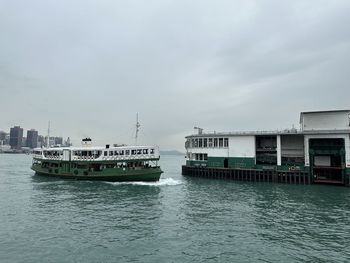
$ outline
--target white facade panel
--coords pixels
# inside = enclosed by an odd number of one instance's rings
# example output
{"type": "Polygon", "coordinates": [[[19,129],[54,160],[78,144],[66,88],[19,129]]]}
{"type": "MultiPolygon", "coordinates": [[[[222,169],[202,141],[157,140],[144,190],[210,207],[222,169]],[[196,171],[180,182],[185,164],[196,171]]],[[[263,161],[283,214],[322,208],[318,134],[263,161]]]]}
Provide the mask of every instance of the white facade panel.
{"type": "Polygon", "coordinates": [[[71,159],[71,151],[68,149],[64,149],[63,152],[63,160],[66,161],[70,161],[71,159]]]}
{"type": "Polygon", "coordinates": [[[281,136],[279,135],[278,134],[276,138],[277,148],[276,146],[277,154],[277,165],[279,165],[280,166],[282,162],[281,147],[281,136]]]}
{"type": "Polygon", "coordinates": [[[255,148],[255,136],[231,136],[233,137],[229,137],[229,157],[255,157],[256,153],[255,148]]]}
{"type": "Polygon", "coordinates": [[[309,113],[305,113],[301,115],[301,120],[302,130],[306,131],[317,130],[343,130],[350,129],[350,122],[349,116],[350,112],[344,111],[338,112],[321,112],[309,113]]]}

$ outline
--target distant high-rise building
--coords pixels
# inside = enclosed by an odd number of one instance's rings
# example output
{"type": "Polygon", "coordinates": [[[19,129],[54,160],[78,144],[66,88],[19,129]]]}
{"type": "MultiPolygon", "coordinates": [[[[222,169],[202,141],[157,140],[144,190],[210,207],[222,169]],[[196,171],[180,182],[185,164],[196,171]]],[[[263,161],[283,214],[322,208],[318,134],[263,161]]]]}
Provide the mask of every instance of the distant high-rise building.
{"type": "Polygon", "coordinates": [[[32,148],[37,148],[38,146],[38,131],[37,131],[33,129],[27,131],[27,135],[26,146],[32,148]]]}
{"type": "Polygon", "coordinates": [[[6,136],[6,132],[0,131],[0,145],[5,144],[6,136]]]}
{"type": "Polygon", "coordinates": [[[5,137],[5,140],[3,144],[5,145],[9,145],[10,141],[10,134],[7,133],[5,137]]]}
{"type": "Polygon", "coordinates": [[[55,146],[55,137],[50,137],[49,140],[49,147],[55,146]]]}
{"type": "Polygon", "coordinates": [[[22,144],[21,145],[22,147],[26,147],[27,137],[22,137],[22,144]]]}
{"type": "Polygon", "coordinates": [[[23,128],[20,127],[20,126],[16,126],[10,129],[10,145],[12,149],[21,149],[23,134],[23,128]]]}
{"type": "Polygon", "coordinates": [[[45,142],[45,137],[41,135],[38,135],[38,147],[44,147],[46,145],[45,142]]]}
{"type": "Polygon", "coordinates": [[[63,145],[63,138],[61,137],[55,137],[55,145],[63,145]]]}
{"type": "Polygon", "coordinates": [[[70,138],[69,136],[65,142],[64,141],[64,146],[65,146],[69,147],[73,145],[72,144],[70,140],[70,138]]]}

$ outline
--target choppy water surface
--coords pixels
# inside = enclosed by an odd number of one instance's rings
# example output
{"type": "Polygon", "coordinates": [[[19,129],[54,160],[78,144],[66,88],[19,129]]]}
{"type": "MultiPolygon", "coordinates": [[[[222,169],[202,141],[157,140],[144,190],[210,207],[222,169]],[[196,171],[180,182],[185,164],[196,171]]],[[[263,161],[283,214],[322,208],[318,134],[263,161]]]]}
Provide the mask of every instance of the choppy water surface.
{"type": "Polygon", "coordinates": [[[284,185],[261,183],[243,183],[191,178],[185,178],[180,175],[181,165],[183,161],[182,157],[162,156],[161,165],[165,172],[158,183],[121,183],[70,181],[33,176],[33,172],[29,169],[31,162],[30,156],[1,154],[0,162],[0,262],[234,262],[350,262],[350,189],[341,187],[284,185]]]}

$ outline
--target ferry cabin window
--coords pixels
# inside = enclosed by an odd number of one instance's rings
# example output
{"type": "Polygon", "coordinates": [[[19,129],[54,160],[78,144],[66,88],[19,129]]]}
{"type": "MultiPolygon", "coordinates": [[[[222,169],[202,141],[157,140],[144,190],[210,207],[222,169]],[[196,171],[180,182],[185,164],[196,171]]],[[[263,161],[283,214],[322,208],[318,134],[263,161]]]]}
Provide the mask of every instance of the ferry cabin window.
{"type": "Polygon", "coordinates": [[[150,149],[150,154],[154,154],[154,149],[150,149]]]}
{"type": "Polygon", "coordinates": [[[125,155],[130,155],[130,150],[125,150],[125,155]]]}
{"type": "Polygon", "coordinates": [[[148,149],[143,149],[143,154],[148,154],[148,149]]]}
{"type": "Polygon", "coordinates": [[[118,151],[114,151],[114,155],[116,156],[120,154],[119,153],[118,151]]]}
{"type": "Polygon", "coordinates": [[[139,156],[142,152],[142,149],[137,149],[137,153],[139,156]]]}
{"type": "Polygon", "coordinates": [[[218,147],[218,138],[214,138],[214,147],[218,147]]]}
{"type": "Polygon", "coordinates": [[[229,146],[229,142],[228,138],[224,138],[224,147],[228,148],[227,147],[229,146]]]}
{"type": "Polygon", "coordinates": [[[101,151],[94,151],[94,158],[99,158],[102,153],[101,151]]]}
{"type": "Polygon", "coordinates": [[[131,150],[131,155],[135,155],[136,154],[136,150],[131,150]]]}
{"type": "Polygon", "coordinates": [[[213,147],[213,140],[214,139],[210,138],[208,140],[208,147],[211,147],[209,148],[213,147]]]}
{"type": "Polygon", "coordinates": [[[185,142],[185,148],[189,148],[190,146],[190,141],[188,138],[185,142]]]}
{"type": "Polygon", "coordinates": [[[119,153],[119,155],[124,155],[124,150],[120,150],[119,153]]]}
{"type": "Polygon", "coordinates": [[[206,161],[208,158],[207,154],[198,153],[198,155],[196,152],[195,156],[195,160],[202,161],[206,161]]]}
{"type": "Polygon", "coordinates": [[[109,156],[113,156],[114,155],[114,151],[109,151],[109,156]]]}
{"type": "Polygon", "coordinates": [[[207,145],[207,138],[204,138],[203,141],[203,147],[205,147],[206,149],[207,145]]]}
{"type": "Polygon", "coordinates": [[[108,154],[108,152],[106,151],[104,151],[104,156],[107,156],[108,154]]]}
{"type": "Polygon", "coordinates": [[[198,139],[194,139],[194,147],[197,148],[198,146],[198,139]]]}
{"type": "Polygon", "coordinates": [[[223,147],[223,138],[219,138],[219,147],[223,147]]]}
{"type": "Polygon", "coordinates": [[[199,148],[203,147],[202,138],[201,138],[199,139],[198,140],[198,147],[201,147],[199,148]]]}
{"type": "Polygon", "coordinates": [[[195,146],[195,139],[191,139],[191,147],[194,148],[195,146]]]}

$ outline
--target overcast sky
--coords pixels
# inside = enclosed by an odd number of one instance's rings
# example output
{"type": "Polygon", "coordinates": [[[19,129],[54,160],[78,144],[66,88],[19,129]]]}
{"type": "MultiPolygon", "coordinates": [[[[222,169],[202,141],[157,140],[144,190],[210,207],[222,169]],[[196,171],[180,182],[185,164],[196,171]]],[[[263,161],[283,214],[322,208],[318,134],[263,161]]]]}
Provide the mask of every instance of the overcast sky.
{"type": "Polygon", "coordinates": [[[163,149],[174,149],[183,150],[184,136],[193,132],[193,127],[198,126],[207,131],[268,130],[289,128],[298,125],[300,111],[350,108],[350,0],[293,0],[288,1],[274,0],[211,0],[184,1],[156,0],[143,1],[93,0],[41,0],[0,0],[0,130],[8,131],[11,126],[20,125],[25,129],[34,128],[44,135],[51,120],[51,134],[71,138],[77,145],[82,137],[90,136],[96,143],[133,143],[135,118],[138,111],[141,125],[140,144],[157,144],[163,149]]]}

